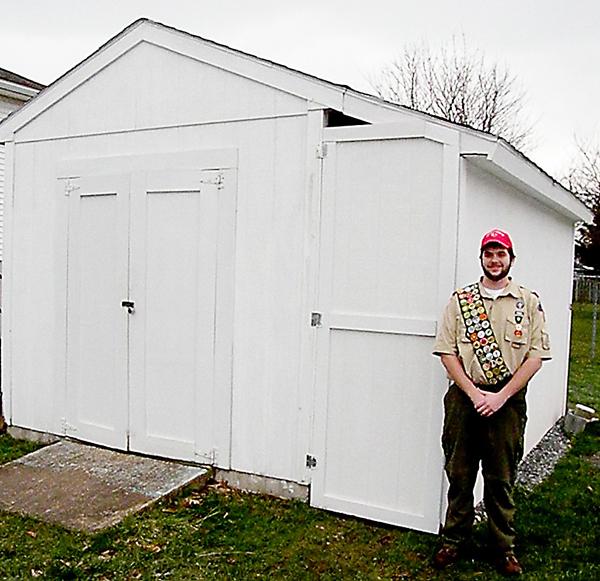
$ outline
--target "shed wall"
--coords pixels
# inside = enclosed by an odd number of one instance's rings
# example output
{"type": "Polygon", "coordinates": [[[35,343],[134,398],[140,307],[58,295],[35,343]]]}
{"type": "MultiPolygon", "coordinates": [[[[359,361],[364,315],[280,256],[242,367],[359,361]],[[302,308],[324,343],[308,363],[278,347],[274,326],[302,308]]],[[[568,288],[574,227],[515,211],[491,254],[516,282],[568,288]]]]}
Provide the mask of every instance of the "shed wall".
{"type": "MultiPolygon", "coordinates": [[[[306,178],[306,116],[298,116],[76,138],[16,144],[15,208],[12,214],[14,229],[11,263],[12,301],[9,316],[12,335],[10,370],[11,384],[11,420],[14,425],[61,434],[63,430],[65,391],[67,200],[56,179],[57,167],[62,160],[205,149],[234,148],[238,150],[238,200],[236,234],[233,399],[232,468],[292,480],[303,479],[302,461],[289,452],[298,449],[299,423],[306,424],[299,411],[302,392],[299,383],[301,341],[309,328],[307,314],[302,312],[304,267],[304,213],[306,178]]],[[[40,117],[44,129],[50,130],[52,124],[40,117]]]]}
{"type": "Polygon", "coordinates": [[[463,160],[464,187],[461,199],[457,284],[461,285],[477,280],[481,273],[478,256],[478,249],[482,234],[496,226],[509,231],[515,245],[516,261],[511,274],[517,282],[539,293],[546,313],[553,357],[532,380],[528,390],[528,423],[526,435],[526,449],[532,448],[565,411],[568,366],[573,254],[573,226],[572,222],[495,177],[463,160]]]}
{"type": "Polygon", "coordinates": [[[279,116],[306,112],[306,101],[261,84],[146,42],[138,44],[69,93],[19,131],[19,140],[40,139],[161,127],[177,127],[193,124],[220,122],[228,120],[279,116]]]}

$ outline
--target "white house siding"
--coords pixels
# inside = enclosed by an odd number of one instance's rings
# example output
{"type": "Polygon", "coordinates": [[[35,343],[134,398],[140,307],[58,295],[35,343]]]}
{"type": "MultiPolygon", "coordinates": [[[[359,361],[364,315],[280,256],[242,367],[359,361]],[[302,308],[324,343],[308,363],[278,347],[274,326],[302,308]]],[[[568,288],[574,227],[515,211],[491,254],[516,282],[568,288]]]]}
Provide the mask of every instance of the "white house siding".
{"type": "Polygon", "coordinates": [[[5,180],[5,146],[0,144],[0,265],[2,261],[3,249],[4,221],[4,202],[5,180]]]}
{"type": "MultiPolygon", "coordinates": [[[[3,257],[4,243],[3,245],[4,235],[4,200],[5,178],[5,146],[0,143],[0,273],[2,272],[1,268],[3,257]]],[[[7,117],[11,112],[19,108],[23,104],[20,101],[0,95],[0,121],[7,117]]]]}
{"type": "Polygon", "coordinates": [[[461,197],[460,233],[457,278],[459,284],[465,284],[479,278],[478,247],[482,233],[496,226],[510,231],[515,247],[516,261],[512,273],[516,281],[540,293],[546,313],[552,345],[553,360],[546,362],[532,381],[528,390],[528,403],[530,410],[526,438],[527,450],[534,446],[553,423],[565,413],[565,386],[567,379],[570,330],[570,305],[573,256],[573,226],[572,222],[506,183],[466,161],[463,165],[465,184],[461,197]]]}
{"type": "Polygon", "coordinates": [[[12,313],[13,320],[12,373],[12,424],[59,433],[63,430],[65,354],[66,197],[56,189],[56,164],[65,159],[226,148],[239,150],[237,208],[234,347],[231,468],[293,480],[303,479],[302,460],[289,452],[298,448],[299,401],[303,398],[299,384],[301,342],[310,329],[301,308],[304,265],[304,197],[306,182],[306,102],[186,59],[143,44],[40,116],[17,134],[16,199],[13,250],[12,313]],[[174,125],[178,127],[139,132],[129,123],[134,118],[136,127],[174,125]],[[66,127],[68,132],[99,135],[56,140],[66,127]],[[236,120],[218,124],[193,124],[200,116],[203,121],[236,120]],[[151,71],[141,63],[150,57],[154,63],[151,71]],[[141,74],[135,81],[130,77],[136,70],[141,74]],[[23,143],[35,137],[36,143],[23,143]]]}

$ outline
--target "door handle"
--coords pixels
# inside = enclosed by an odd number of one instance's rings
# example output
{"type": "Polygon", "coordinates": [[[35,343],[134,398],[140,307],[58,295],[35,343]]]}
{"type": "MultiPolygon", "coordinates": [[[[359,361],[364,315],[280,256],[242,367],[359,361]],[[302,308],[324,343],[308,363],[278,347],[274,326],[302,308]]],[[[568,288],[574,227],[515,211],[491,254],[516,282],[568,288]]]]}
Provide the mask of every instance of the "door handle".
{"type": "Polygon", "coordinates": [[[129,314],[133,314],[135,310],[135,305],[133,301],[131,301],[123,300],[121,304],[122,307],[127,308],[129,314]]]}

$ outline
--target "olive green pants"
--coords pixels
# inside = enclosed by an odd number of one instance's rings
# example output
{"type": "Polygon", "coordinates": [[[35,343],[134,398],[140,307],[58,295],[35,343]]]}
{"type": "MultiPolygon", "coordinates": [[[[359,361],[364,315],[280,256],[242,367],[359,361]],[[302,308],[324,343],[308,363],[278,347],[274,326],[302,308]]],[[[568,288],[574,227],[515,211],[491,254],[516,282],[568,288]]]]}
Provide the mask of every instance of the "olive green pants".
{"type": "Polygon", "coordinates": [[[449,482],[447,514],[442,533],[443,541],[455,544],[462,544],[470,539],[474,521],[474,500],[473,491],[480,464],[484,481],[484,502],[488,518],[490,541],[498,551],[512,550],[515,540],[514,519],[515,509],[512,493],[517,467],[523,453],[523,440],[526,417],[525,388],[511,398],[502,407],[488,419],[479,415],[469,397],[457,386],[452,384],[444,398],[445,411],[442,444],[445,455],[445,469],[449,482]]]}

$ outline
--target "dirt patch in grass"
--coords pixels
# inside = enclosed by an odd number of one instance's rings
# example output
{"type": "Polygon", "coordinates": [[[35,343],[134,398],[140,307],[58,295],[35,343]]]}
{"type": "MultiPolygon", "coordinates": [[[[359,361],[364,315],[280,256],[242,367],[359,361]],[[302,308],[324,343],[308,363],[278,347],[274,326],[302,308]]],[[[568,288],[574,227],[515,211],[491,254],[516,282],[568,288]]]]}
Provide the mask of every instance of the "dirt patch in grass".
{"type": "Polygon", "coordinates": [[[595,453],[597,454],[592,455],[589,460],[592,465],[600,469],[600,453],[595,453]]]}

